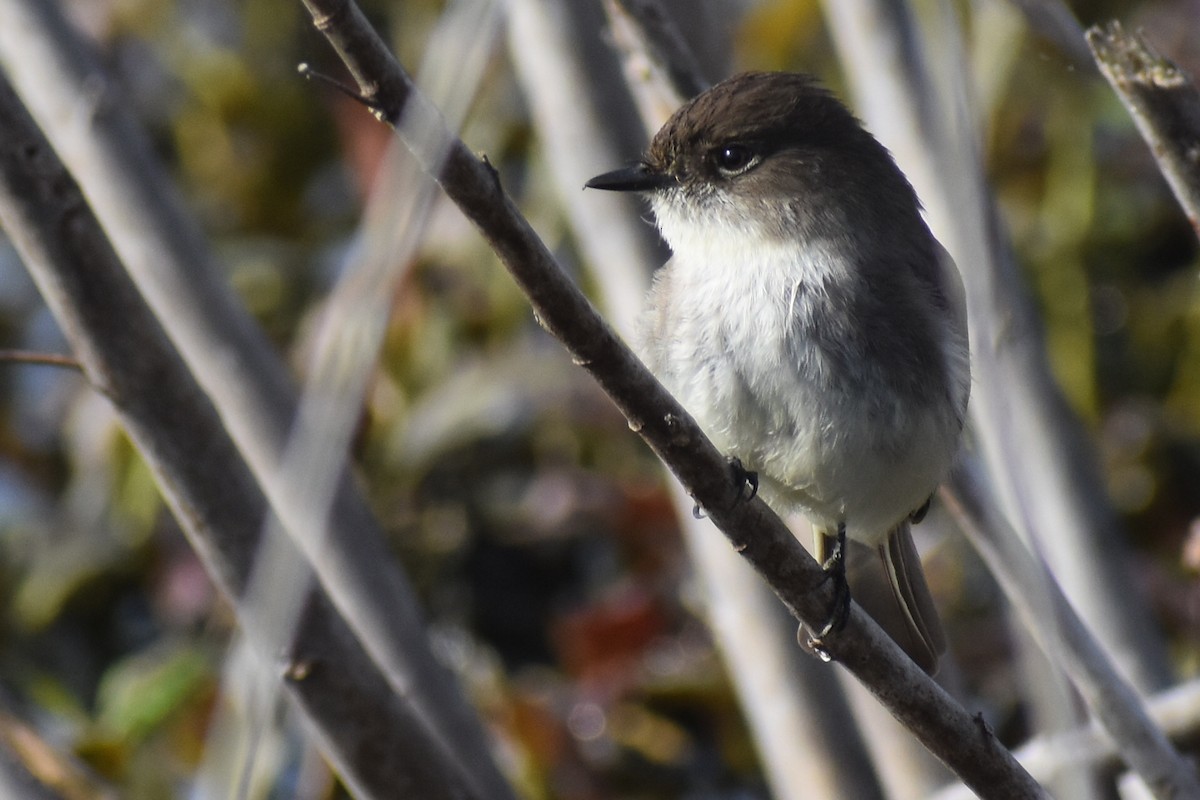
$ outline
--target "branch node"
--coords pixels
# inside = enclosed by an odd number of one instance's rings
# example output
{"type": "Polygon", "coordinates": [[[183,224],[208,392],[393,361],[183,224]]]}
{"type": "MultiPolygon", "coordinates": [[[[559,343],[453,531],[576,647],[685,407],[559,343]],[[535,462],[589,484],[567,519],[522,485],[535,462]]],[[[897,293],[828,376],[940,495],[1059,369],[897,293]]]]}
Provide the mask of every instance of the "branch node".
{"type": "Polygon", "coordinates": [[[502,190],[500,175],[497,169],[490,160],[486,153],[481,156],[481,161],[487,172],[493,184],[494,188],[498,191],[502,190]]]}
{"type": "Polygon", "coordinates": [[[342,82],[332,77],[314,69],[307,62],[303,62],[298,65],[297,70],[300,75],[309,80],[317,80],[361,104],[370,110],[382,120],[386,115],[386,110],[380,102],[372,98],[366,96],[342,82]]]}

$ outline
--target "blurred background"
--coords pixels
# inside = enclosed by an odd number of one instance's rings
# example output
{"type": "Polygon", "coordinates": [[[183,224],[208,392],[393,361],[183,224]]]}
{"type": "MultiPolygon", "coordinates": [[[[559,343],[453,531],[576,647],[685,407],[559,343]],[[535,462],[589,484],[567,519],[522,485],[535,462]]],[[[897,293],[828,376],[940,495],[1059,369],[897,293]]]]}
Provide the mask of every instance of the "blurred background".
{"type": "MultiPolygon", "coordinates": [[[[394,549],[423,599],[437,653],[456,669],[500,742],[506,769],[529,798],[760,798],[769,793],[723,664],[704,625],[668,486],[656,460],[589,378],[536,323],[523,296],[472,228],[447,201],[438,200],[422,246],[398,295],[355,440],[356,468],[394,549]]],[[[977,0],[958,4],[977,73],[987,170],[1030,288],[1044,317],[1050,360],[1066,396],[1095,438],[1110,496],[1125,522],[1137,585],[1167,637],[1176,674],[1200,674],[1200,322],[1196,238],[1111,88],[1029,29],[1013,3],[977,0]]],[[[119,430],[105,401],[70,370],[0,364],[0,701],[62,752],[72,754],[121,798],[184,797],[201,759],[233,619],[159,498],[149,473],[119,430]]],[[[75,0],[65,6],[124,88],[229,269],[228,279],[298,372],[327,293],[358,244],[358,220],[391,133],[357,103],[296,75],[300,61],[340,76],[336,61],[296,0],[75,0]]],[[[928,553],[927,567],[969,695],[1006,743],[1019,744],[1029,732],[1001,601],[970,549],[950,535],[928,553]]],[[[489,157],[541,236],[586,286],[588,278],[502,35],[462,133],[469,147],[489,157]]],[[[746,68],[805,70],[845,90],[817,0],[713,1],[679,17],[713,79],[746,68]]],[[[1200,73],[1200,0],[1077,2],[1070,5],[1085,26],[1118,18],[1193,75],[1200,73]]],[[[10,246],[0,240],[0,347],[64,353],[63,339],[10,246]]],[[[443,4],[432,0],[371,0],[361,4],[407,66],[417,65],[443,4]]],[[[615,75],[598,2],[563,3],[585,56],[615,75]]],[[[297,758],[289,779],[260,796],[336,797],[341,791],[319,766],[297,758]]],[[[622,86],[615,83],[598,100],[629,124],[615,150],[622,161],[636,159],[644,142],[622,86]]]]}

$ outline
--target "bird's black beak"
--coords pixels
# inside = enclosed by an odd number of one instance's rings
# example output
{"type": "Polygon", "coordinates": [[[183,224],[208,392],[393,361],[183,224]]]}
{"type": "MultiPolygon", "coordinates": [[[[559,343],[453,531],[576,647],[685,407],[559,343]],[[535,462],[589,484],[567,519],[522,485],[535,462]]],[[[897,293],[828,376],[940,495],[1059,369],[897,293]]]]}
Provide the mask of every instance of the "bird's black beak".
{"type": "Polygon", "coordinates": [[[663,188],[672,182],[672,178],[668,175],[658,172],[643,164],[639,164],[599,175],[587,181],[584,188],[590,188],[614,191],[625,191],[644,192],[663,188]]]}

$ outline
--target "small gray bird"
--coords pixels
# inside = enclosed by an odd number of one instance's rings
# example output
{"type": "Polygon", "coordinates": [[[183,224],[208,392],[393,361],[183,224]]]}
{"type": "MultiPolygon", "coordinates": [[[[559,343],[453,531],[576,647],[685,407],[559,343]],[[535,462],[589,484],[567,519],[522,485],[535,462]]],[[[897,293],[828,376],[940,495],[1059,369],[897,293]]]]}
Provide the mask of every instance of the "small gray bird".
{"type": "Polygon", "coordinates": [[[673,257],[656,275],[641,330],[641,350],[652,370],[721,449],[758,476],[764,498],[779,512],[801,511],[814,524],[817,557],[835,571],[843,568],[846,537],[877,552],[891,590],[884,606],[866,607],[920,666],[932,674],[946,645],[909,530],[955,459],[971,386],[963,288],[955,265],[927,228],[912,188],[887,151],[838,100],[806,74],[745,73],[723,81],[680,108],[656,135],[639,164],[593,178],[587,187],[646,193],[673,257]]]}

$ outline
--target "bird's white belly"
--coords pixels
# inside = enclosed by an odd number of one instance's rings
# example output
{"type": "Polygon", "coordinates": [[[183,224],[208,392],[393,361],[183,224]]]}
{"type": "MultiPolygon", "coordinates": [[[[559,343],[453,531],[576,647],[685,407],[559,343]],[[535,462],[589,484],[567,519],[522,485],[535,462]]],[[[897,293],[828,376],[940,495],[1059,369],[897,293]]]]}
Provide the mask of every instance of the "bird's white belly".
{"type": "Polygon", "coordinates": [[[787,343],[787,330],[797,311],[787,281],[756,280],[729,285],[738,278],[726,272],[719,281],[679,272],[671,276],[674,296],[691,298],[688,305],[671,308],[659,326],[666,340],[648,344],[654,371],[724,453],[738,457],[746,468],[758,473],[764,498],[779,511],[800,509],[816,524],[831,531],[844,522],[851,537],[868,542],[878,541],[927,500],[951,463],[957,444],[958,422],[940,387],[931,387],[928,402],[907,400],[882,382],[853,388],[835,365],[814,349],[806,349],[803,364],[787,343]],[[712,302],[725,305],[720,314],[702,313],[712,302]]]}
{"type": "Polygon", "coordinates": [[[865,402],[815,385],[783,368],[750,382],[731,360],[705,364],[689,375],[678,371],[676,386],[669,386],[721,451],[739,458],[747,469],[758,472],[764,498],[780,511],[800,509],[816,524],[832,531],[843,521],[853,539],[875,542],[924,503],[941,479],[954,453],[955,433],[937,422],[950,416],[923,409],[889,409],[876,402],[865,402]]]}

